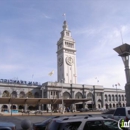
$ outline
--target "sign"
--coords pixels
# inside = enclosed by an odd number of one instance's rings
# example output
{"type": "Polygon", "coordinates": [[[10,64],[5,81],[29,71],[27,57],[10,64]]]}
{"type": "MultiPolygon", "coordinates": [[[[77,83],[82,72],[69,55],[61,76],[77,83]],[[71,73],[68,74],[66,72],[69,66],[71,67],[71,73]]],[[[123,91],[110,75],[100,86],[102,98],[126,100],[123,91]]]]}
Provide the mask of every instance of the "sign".
{"type": "Polygon", "coordinates": [[[128,121],[123,120],[125,119],[120,119],[118,122],[118,128],[121,130],[123,130],[125,128],[129,128],[130,126],[130,120],[128,121]]]}
{"type": "Polygon", "coordinates": [[[11,80],[7,79],[0,79],[0,83],[7,83],[18,84],[29,85],[33,85],[37,86],[41,85],[41,84],[37,82],[27,81],[19,80],[15,80],[9,79],[11,80]]]}

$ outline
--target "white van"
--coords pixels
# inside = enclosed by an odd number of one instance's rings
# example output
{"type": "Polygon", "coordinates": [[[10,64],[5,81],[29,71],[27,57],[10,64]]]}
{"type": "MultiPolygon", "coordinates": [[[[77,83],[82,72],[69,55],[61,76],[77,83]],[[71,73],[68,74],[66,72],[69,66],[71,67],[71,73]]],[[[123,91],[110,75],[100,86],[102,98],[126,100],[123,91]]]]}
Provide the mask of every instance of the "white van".
{"type": "Polygon", "coordinates": [[[120,107],[116,109],[113,116],[113,119],[117,120],[124,119],[126,121],[130,120],[130,107],[120,107]]]}

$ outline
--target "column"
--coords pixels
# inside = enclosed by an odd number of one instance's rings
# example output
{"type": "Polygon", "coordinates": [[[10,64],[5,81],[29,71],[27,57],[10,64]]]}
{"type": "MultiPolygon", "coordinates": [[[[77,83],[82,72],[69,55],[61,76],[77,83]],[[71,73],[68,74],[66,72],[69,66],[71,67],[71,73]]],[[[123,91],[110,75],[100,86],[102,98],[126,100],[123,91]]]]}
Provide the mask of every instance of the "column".
{"type": "Polygon", "coordinates": [[[102,103],[101,101],[102,108],[105,108],[105,100],[104,93],[102,91],[101,99],[102,103]]]}
{"type": "Polygon", "coordinates": [[[97,93],[95,93],[95,100],[94,98],[95,102],[95,109],[99,108],[98,107],[97,100],[97,93]]]}
{"type": "Polygon", "coordinates": [[[39,110],[41,110],[41,104],[39,104],[39,110]]]}
{"type": "Polygon", "coordinates": [[[27,109],[28,105],[26,104],[25,103],[24,111],[27,112],[27,109]]]}

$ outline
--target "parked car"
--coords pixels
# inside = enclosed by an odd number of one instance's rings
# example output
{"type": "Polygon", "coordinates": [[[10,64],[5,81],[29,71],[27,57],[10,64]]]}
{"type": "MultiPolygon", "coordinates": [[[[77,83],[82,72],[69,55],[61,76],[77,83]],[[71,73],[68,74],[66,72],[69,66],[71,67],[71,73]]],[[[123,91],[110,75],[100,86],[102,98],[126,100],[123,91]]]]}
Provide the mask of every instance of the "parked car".
{"type": "Polygon", "coordinates": [[[72,115],[70,116],[57,116],[51,117],[47,119],[42,122],[33,123],[33,130],[45,130],[46,127],[52,120],[57,119],[64,120],[72,118],[76,118],[77,117],[78,118],[82,116],[72,115]]]}
{"type": "Polygon", "coordinates": [[[116,109],[108,109],[105,111],[101,113],[108,118],[113,118],[113,115],[116,109]]]}
{"type": "Polygon", "coordinates": [[[87,108],[82,108],[78,111],[82,112],[86,112],[90,110],[87,108]]]}
{"type": "Polygon", "coordinates": [[[119,130],[118,125],[118,121],[108,118],[104,117],[100,117],[84,116],[86,117],[74,118],[68,118],[67,120],[67,118],[63,120],[64,119],[60,120],[62,119],[53,119],[47,126],[45,130],[119,130]]]}
{"type": "Polygon", "coordinates": [[[11,129],[12,130],[16,130],[16,125],[14,123],[10,122],[0,122],[0,130],[10,130],[11,129]]]}
{"type": "Polygon", "coordinates": [[[123,119],[126,121],[130,120],[130,107],[120,107],[116,109],[113,115],[113,119],[118,120],[122,118],[123,119]]]}
{"type": "Polygon", "coordinates": [[[46,125],[49,123],[50,123],[51,120],[55,118],[59,118],[61,116],[54,116],[56,117],[52,117],[48,118],[42,122],[33,123],[33,130],[45,130],[46,125]]]}
{"type": "Polygon", "coordinates": [[[107,110],[102,112],[102,114],[114,114],[114,113],[116,109],[107,109],[107,110]]]}
{"type": "Polygon", "coordinates": [[[12,130],[12,128],[8,127],[0,127],[0,130],[12,130]]]}

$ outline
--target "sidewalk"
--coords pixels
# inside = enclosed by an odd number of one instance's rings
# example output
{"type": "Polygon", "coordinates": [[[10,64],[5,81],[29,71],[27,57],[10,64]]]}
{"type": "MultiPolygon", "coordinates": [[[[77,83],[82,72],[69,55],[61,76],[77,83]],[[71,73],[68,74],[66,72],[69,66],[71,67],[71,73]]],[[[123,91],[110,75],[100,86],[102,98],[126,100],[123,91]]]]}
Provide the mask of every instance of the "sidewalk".
{"type": "MultiPolygon", "coordinates": [[[[69,115],[76,115],[89,114],[100,114],[103,112],[97,111],[99,112],[95,111],[96,112],[92,111],[87,111],[89,112],[72,112],[74,113],[70,112],[65,112],[64,114],[60,113],[53,113],[49,112],[49,113],[46,112],[42,114],[34,114],[20,113],[12,113],[12,116],[52,116],[50,115],[55,116],[69,115]]],[[[0,116],[11,116],[11,113],[0,113],[0,116]]]]}

